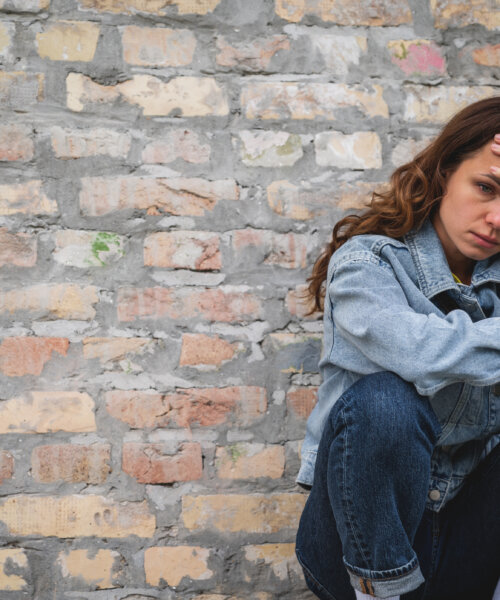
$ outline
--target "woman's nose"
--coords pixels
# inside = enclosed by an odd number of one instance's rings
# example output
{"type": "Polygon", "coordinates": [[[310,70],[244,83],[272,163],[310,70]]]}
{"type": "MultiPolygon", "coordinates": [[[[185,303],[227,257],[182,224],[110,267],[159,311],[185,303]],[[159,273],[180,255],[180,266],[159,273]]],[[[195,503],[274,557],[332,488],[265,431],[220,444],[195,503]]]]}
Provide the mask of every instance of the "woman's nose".
{"type": "Polygon", "coordinates": [[[491,211],[487,214],[486,219],[487,224],[496,229],[500,229],[500,206],[497,210],[493,211],[491,211]]]}

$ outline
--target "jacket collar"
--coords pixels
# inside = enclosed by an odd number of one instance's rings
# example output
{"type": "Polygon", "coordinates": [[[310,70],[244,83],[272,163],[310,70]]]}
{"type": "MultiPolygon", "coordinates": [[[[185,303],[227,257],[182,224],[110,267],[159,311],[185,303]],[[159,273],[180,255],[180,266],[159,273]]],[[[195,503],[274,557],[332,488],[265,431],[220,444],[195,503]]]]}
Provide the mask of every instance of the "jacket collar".
{"type": "MultiPolygon", "coordinates": [[[[403,237],[408,247],[417,271],[417,276],[420,288],[426,297],[431,298],[444,291],[452,289],[458,290],[458,286],[454,279],[450,269],[440,241],[430,219],[427,219],[419,230],[412,230],[403,237]]],[[[500,283],[500,253],[476,263],[472,276],[471,285],[477,287],[488,282],[500,283]]]]}

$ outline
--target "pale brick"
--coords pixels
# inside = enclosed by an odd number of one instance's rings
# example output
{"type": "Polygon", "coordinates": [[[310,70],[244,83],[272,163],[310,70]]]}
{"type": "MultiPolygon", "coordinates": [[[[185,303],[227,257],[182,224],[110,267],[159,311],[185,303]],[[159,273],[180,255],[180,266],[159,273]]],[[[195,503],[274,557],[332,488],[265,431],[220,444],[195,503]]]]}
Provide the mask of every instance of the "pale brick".
{"type": "Polygon", "coordinates": [[[299,318],[308,320],[313,319],[317,319],[322,317],[321,311],[315,311],[311,314],[308,314],[314,305],[312,300],[307,293],[307,285],[303,284],[296,286],[295,290],[290,290],[287,294],[285,302],[287,310],[290,314],[299,318]]]}
{"type": "Polygon", "coordinates": [[[259,421],[266,414],[267,406],[266,390],[262,387],[250,386],[249,387],[195,388],[166,395],[150,392],[117,390],[106,392],[106,408],[110,415],[137,429],[152,428],[177,427],[181,428],[197,426],[214,427],[219,425],[236,423],[241,427],[249,426],[259,421]]]}
{"type": "Polygon", "coordinates": [[[35,73],[17,72],[10,72],[2,71],[0,74],[0,105],[5,109],[26,112],[27,108],[43,100],[44,82],[44,75],[35,73]]]}
{"type": "Polygon", "coordinates": [[[383,88],[379,85],[368,86],[369,92],[364,88],[337,83],[297,82],[266,82],[247,83],[243,88],[241,95],[241,105],[246,117],[250,119],[302,119],[309,120],[318,118],[329,120],[334,120],[338,118],[340,109],[353,106],[369,117],[389,117],[388,107],[383,97],[383,88]]]}
{"type": "Polygon", "coordinates": [[[161,547],[154,547],[146,549],[144,555],[144,565],[147,584],[153,586],[159,586],[163,580],[168,586],[178,586],[184,578],[196,581],[210,579],[214,574],[212,570],[208,568],[208,561],[211,550],[196,546],[185,546],[165,547],[161,547]]]}
{"type": "Polygon", "coordinates": [[[35,13],[43,11],[49,8],[50,0],[0,0],[0,10],[4,10],[3,9],[15,12],[20,12],[35,13]]]}
{"type": "Polygon", "coordinates": [[[120,554],[116,551],[105,549],[83,549],[63,551],[59,553],[57,560],[62,576],[66,579],[75,579],[74,584],[71,588],[82,589],[82,581],[86,588],[99,589],[107,589],[117,587],[114,581],[116,574],[116,566],[120,558],[120,554]]]}
{"type": "Polygon", "coordinates": [[[0,25],[0,58],[9,61],[13,59],[12,50],[12,42],[14,38],[15,34],[15,23],[2,22],[0,25]]]}
{"type": "Polygon", "coordinates": [[[339,132],[325,132],[315,135],[315,142],[316,162],[321,166],[328,166],[340,168],[363,169],[380,168],[382,165],[382,148],[379,136],[374,132],[357,132],[353,134],[343,134],[339,132]]]}
{"type": "Polygon", "coordinates": [[[191,530],[213,530],[228,533],[244,532],[255,533],[275,533],[281,530],[290,528],[296,530],[299,518],[304,506],[306,498],[304,494],[287,493],[289,494],[242,495],[232,494],[214,495],[182,496],[182,519],[185,527],[191,530]]]}
{"type": "Polygon", "coordinates": [[[172,5],[176,6],[179,14],[197,14],[204,15],[214,10],[221,0],[79,0],[79,4],[84,8],[107,12],[133,14],[140,12],[159,14],[167,6],[172,5]]]}
{"type": "Polygon", "coordinates": [[[13,314],[19,311],[29,311],[35,317],[48,317],[60,319],[92,320],[96,314],[94,306],[98,301],[97,290],[95,286],[82,287],[75,284],[55,284],[41,284],[8,291],[0,292],[0,313],[8,313],[13,314]]]}
{"type": "Polygon", "coordinates": [[[11,453],[6,450],[0,450],[0,484],[9,479],[13,476],[14,468],[14,459],[11,453]]]}
{"type": "Polygon", "coordinates": [[[281,581],[288,580],[291,576],[302,577],[302,569],[296,558],[295,551],[295,543],[281,543],[269,544],[244,546],[244,556],[246,560],[258,566],[263,570],[270,571],[281,581]]]}
{"type": "Polygon", "coordinates": [[[279,332],[277,333],[271,333],[268,337],[273,350],[280,350],[287,347],[287,346],[306,343],[309,344],[318,340],[321,341],[321,333],[287,333],[279,332]]]}
{"type": "Polygon", "coordinates": [[[193,33],[189,30],[154,27],[147,27],[127,26],[122,34],[123,57],[126,62],[133,65],[148,66],[181,67],[191,65],[196,47],[196,39],[193,33]]]}
{"type": "Polygon", "coordinates": [[[28,161],[32,159],[34,155],[34,146],[31,128],[24,125],[12,124],[0,125],[0,161],[28,161]]]}
{"type": "Polygon", "coordinates": [[[500,43],[495,45],[489,45],[479,48],[475,49],[472,54],[474,62],[482,66],[495,67],[500,67],[500,43]]]}
{"type": "Polygon", "coordinates": [[[366,208],[370,201],[373,191],[382,189],[385,185],[377,182],[342,183],[333,188],[319,188],[299,187],[286,180],[278,180],[269,185],[267,189],[268,204],[273,211],[284,217],[300,220],[307,220],[327,214],[334,208],[351,211],[366,208]]]}
{"type": "Polygon", "coordinates": [[[179,361],[179,366],[200,365],[211,365],[220,366],[224,363],[234,358],[238,348],[238,344],[229,342],[217,336],[209,336],[201,334],[183,334],[182,339],[181,355],[179,361]]]}
{"type": "Polygon", "coordinates": [[[308,418],[317,401],[317,387],[297,387],[293,386],[287,391],[286,400],[287,410],[291,412],[296,417],[304,420],[308,418]]]}
{"type": "Polygon", "coordinates": [[[309,40],[311,51],[322,58],[324,66],[329,73],[341,75],[347,75],[351,70],[353,65],[359,65],[362,57],[367,52],[367,38],[362,36],[349,36],[332,34],[321,29],[306,28],[308,41],[309,40]]]}
{"type": "Polygon", "coordinates": [[[260,299],[255,295],[248,292],[242,292],[221,286],[216,289],[201,289],[193,291],[192,289],[155,287],[151,288],[130,288],[123,287],[118,289],[117,312],[119,321],[128,322],[138,319],[151,318],[158,319],[169,318],[174,320],[200,318],[210,321],[233,322],[252,321],[262,318],[262,307],[260,299]]]}
{"type": "Polygon", "coordinates": [[[11,398],[3,401],[0,405],[0,433],[47,433],[59,431],[78,432],[91,432],[96,430],[94,410],[94,402],[87,393],[71,391],[34,391],[26,392],[23,396],[11,398]]]}
{"type": "Polygon", "coordinates": [[[147,236],[144,242],[144,265],[149,266],[167,268],[179,268],[197,270],[219,270],[221,266],[221,254],[219,248],[219,234],[201,231],[173,231],[153,233],[147,236]]]}
{"type": "Polygon", "coordinates": [[[32,476],[38,482],[48,483],[63,480],[73,483],[82,482],[93,484],[104,483],[110,471],[110,446],[106,444],[79,445],[72,444],[51,445],[39,446],[34,449],[31,456],[32,476]]]}
{"type": "Polygon", "coordinates": [[[151,537],[155,530],[155,517],[149,511],[147,502],[120,502],[100,496],[88,495],[76,495],[56,497],[48,497],[29,495],[16,495],[0,501],[0,519],[3,523],[6,534],[16,536],[37,536],[67,538],[85,537],[112,538],[125,538],[132,535],[145,538],[151,537]]]}
{"type": "Polygon", "coordinates": [[[25,233],[10,233],[4,226],[0,230],[0,266],[9,264],[20,267],[31,267],[36,264],[37,256],[37,239],[33,234],[25,233]]]}
{"type": "Polygon", "coordinates": [[[302,143],[300,135],[279,131],[280,132],[255,130],[256,131],[241,131],[239,135],[242,145],[240,154],[243,163],[248,166],[259,167],[276,167],[291,166],[295,164],[303,155],[302,143]]]}
{"type": "Polygon", "coordinates": [[[0,215],[9,215],[21,213],[35,215],[41,215],[46,214],[50,215],[58,213],[57,203],[53,200],[49,199],[42,190],[42,182],[37,180],[24,183],[8,185],[0,185],[0,215]]]}
{"type": "Polygon", "coordinates": [[[406,94],[404,119],[413,122],[421,122],[444,123],[454,114],[474,102],[497,94],[496,88],[485,86],[464,87],[466,86],[435,87],[416,85],[406,85],[406,94]]]}
{"type": "Polygon", "coordinates": [[[156,164],[169,163],[175,161],[179,158],[187,162],[196,164],[209,162],[211,150],[209,143],[204,143],[199,135],[193,131],[182,129],[177,129],[166,133],[164,137],[160,140],[153,141],[146,146],[142,154],[142,161],[145,163],[156,164]]]}
{"type": "Polygon", "coordinates": [[[239,253],[246,254],[249,247],[254,247],[258,250],[260,262],[291,269],[304,268],[307,266],[307,241],[308,237],[304,234],[299,234],[289,233],[283,234],[272,231],[251,229],[233,231],[232,236],[232,241],[234,252],[239,253]]]}
{"type": "Polygon", "coordinates": [[[275,55],[281,51],[289,51],[291,47],[290,40],[284,35],[275,35],[268,38],[255,38],[250,41],[242,42],[230,45],[222,35],[217,38],[217,48],[219,52],[216,57],[216,61],[218,65],[232,68],[236,67],[248,72],[261,72],[267,70],[272,59],[275,55]]]}
{"type": "Polygon", "coordinates": [[[255,444],[239,443],[225,447],[218,447],[216,451],[217,477],[225,479],[253,479],[261,477],[267,477],[273,479],[279,479],[283,475],[285,463],[285,454],[283,446],[267,446],[263,444],[255,444]]]}
{"type": "Polygon", "coordinates": [[[275,9],[278,16],[289,21],[298,22],[306,15],[314,15],[325,21],[347,26],[359,26],[363,25],[374,26],[394,26],[412,22],[412,15],[407,0],[375,0],[368,3],[361,0],[328,0],[320,2],[316,0],[276,0],[275,9]]]}
{"type": "Polygon", "coordinates": [[[422,75],[430,77],[437,76],[441,76],[446,74],[446,62],[441,49],[435,42],[428,40],[418,39],[416,40],[395,40],[388,42],[387,46],[391,55],[392,61],[395,64],[407,75],[422,75]]]}
{"type": "Polygon", "coordinates": [[[430,0],[430,6],[434,19],[435,28],[446,29],[456,27],[464,27],[478,24],[483,26],[488,29],[493,30],[500,27],[500,12],[497,0],[430,0]]]}
{"type": "Polygon", "coordinates": [[[200,479],[202,475],[202,458],[201,447],[199,443],[182,443],[174,453],[162,444],[149,444],[134,442],[123,443],[122,460],[122,470],[140,483],[155,484],[161,484],[200,479]]]}
{"type": "Polygon", "coordinates": [[[5,337],[0,345],[0,372],[8,376],[40,375],[46,363],[53,358],[53,353],[56,352],[61,355],[66,356],[69,344],[69,340],[65,338],[35,337],[24,337],[21,336],[17,337],[5,337]]]}
{"type": "Polygon", "coordinates": [[[93,60],[97,45],[100,33],[100,27],[97,23],[81,21],[59,21],[50,24],[45,27],[43,32],[37,33],[36,38],[38,53],[41,58],[46,58],[55,61],[77,61],[88,62],[93,60]]]}
{"type": "Polygon", "coordinates": [[[55,261],[64,265],[81,268],[100,267],[114,263],[124,256],[125,252],[124,250],[125,236],[110,232],[103,232],[79,230],[60,230],[55,233],[55,248],[52,255],[55,261]]]}
{"type": "Polygon", "coordinates": [[[135,177],[118,177],[112,178],[90,177],[82,179],[82,190],[80,194],[80,206],[83,214],[87,216],[98,216],[118,210],[133,209],[147,210],[149,214],[159,214],[163,212],[183,216],[203,216],[206,211],[212,210],[219,200],[237,200],[239,195],[238,187],[234,180],[223,180],[211,181],[195,178],[157,178],[135,177]]]}
{"type": "Polygon", "coordinates": [[[127,133],[122,133],[115,130],[101,128],[80,130],[66,129],[56,126],[50,129],[52,147],[56,157],[63,159],[75,159],[96,156],[109,156],[113,158],[126,158],[129,152],[131,144],[131,135],[127,133]]]}
{"type": "Polygon", "coordinates": [[[25,589],[29,586],[27,580],[19,573],[19,569],[28,569],[28,559],[24,550],[17,548],[0,549],[0,590],[5,591],[20,591],[25,589]]]}
{"type": "Polygon", "coordinates": [[[94,104],[109,103],[113,104],[119,99],[130,104],[139,106],[143,111],[144,116],[170,116],[173,112],[177,116],[189,117],[198,116],[223,116],[229,114],[229,106],[227,97],[224,91],[212,77],[199,77],[183,76],[175,77],[166,82],[157,77],[139,74],[124,82],[108,86],[96,83],[90,77],[77,73],[70,73],[67,77],[66,83],[67,89],[67,107],[73,111],[80,112],[94,104]]]}
{"type": "Polygon", "coordinates": [[[391,160],[393,165],[397,167],[410,161],[421,151],[431,143],[432,139],[429,137],[425,137],[420,140],[409,139],[398,142],[391,154],[391,160]]]}
{"type": "Polygon", "coordinates": [[[103,364],[124,359],[130,353],[141,353],[152,341],[148,338],[129,338],[121,337],[111,338],[98,337],[94,338],[83,338],[83,352],[84,358],[88,360],[97,358],[103,364]]]}

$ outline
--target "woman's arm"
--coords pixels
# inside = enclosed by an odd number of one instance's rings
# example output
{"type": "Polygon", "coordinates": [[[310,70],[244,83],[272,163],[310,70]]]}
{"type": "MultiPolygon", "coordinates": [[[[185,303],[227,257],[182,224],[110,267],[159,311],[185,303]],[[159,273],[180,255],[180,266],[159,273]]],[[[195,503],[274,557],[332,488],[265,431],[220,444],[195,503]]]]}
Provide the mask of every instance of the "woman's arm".
{"type": "Polygon", "coordinates": [[[404,379],[413,383],[422,395],[431,395],[450,383],[465,381],[477,385],[487,385],[500,381],[500,318],[496,317],[473,322],[465,311],[455,309],[445,316],[416,313],[409,305],[405,295],[390,266],[367,254],[366,260],[346,260],[335,269],[329,292],[333,308],[333,319],[339,333],[382,370],[394,371],[404,379]]]}

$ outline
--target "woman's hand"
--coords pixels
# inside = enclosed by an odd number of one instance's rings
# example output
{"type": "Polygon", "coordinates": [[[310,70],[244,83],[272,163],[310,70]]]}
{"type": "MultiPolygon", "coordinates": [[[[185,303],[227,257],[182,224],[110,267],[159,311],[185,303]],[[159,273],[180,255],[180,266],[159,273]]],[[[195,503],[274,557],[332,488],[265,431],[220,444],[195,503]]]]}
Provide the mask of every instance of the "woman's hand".
{"type": "MultiPolygon", "coordinates": [[[[491,146],[491,149],[494,155],[500,157],[500,133],[498,133],[494,136],[494,140],[491,146]]],[[[491,173],[500,179],[500,161],[495,161],[497,165],[492,165],[490,168],[491,173]]]]}

